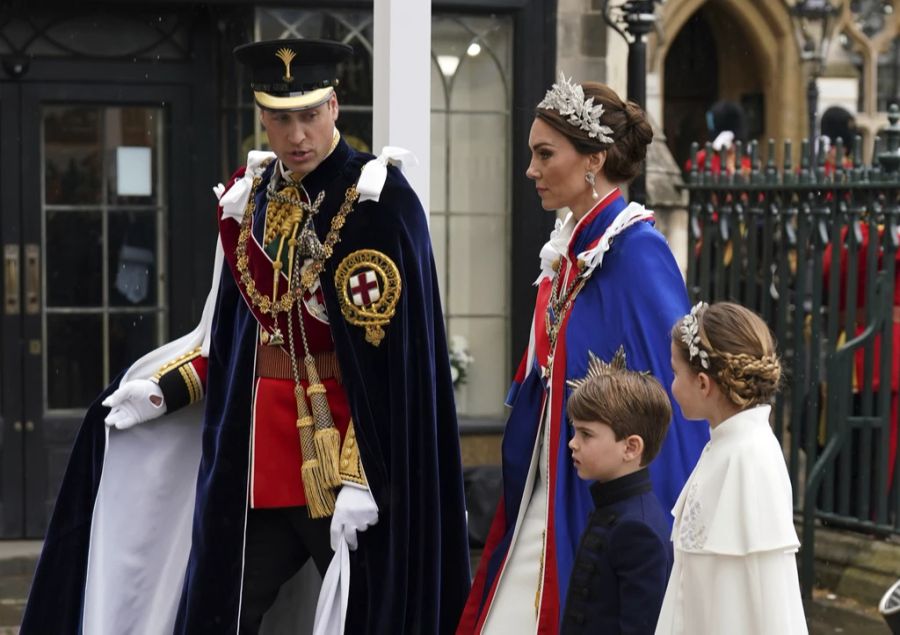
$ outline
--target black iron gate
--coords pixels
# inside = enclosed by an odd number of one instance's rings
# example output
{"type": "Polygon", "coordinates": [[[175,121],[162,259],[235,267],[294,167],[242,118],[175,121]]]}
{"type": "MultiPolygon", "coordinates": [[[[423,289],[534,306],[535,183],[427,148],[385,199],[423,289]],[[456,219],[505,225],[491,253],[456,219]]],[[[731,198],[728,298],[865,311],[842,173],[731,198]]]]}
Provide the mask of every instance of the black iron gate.
{"type": "MultiPolygon", "coordinates": [[[[794,490],[795,510],[803,516],[801,580],[807,597],[813,582],[814,527],[822,522],[874,533],[900,533],[900,470],[894,469],[898,445],[898,382],[900,378],[900,291],[896,266],[900,220],[900,113],[894,105],[889,117],[890,125],[876,141],[873,162],[864,164],[858,136],[847,153],[839,140],[830,153],[820,152],[815,165],[810,165],[807,141],[802,143],[800,166],[791,165],[791,141],[784,143],[782,164],[777,166],[775,141],[768,141],[764,165],[757,144],[736,145],[735,171],[714,171],[712,159],[687,173],[690,227],[687,284],[693,300],[732,300],[754,309],[766,319],[775,335],[786,373],[784,387],[773,407],[774,429],[783,446],[794,490]]],[[[718,166],[730,163],[722,152],[718,166]]],[[[706,157],[714,156],[707,144],[706,157]]]]}

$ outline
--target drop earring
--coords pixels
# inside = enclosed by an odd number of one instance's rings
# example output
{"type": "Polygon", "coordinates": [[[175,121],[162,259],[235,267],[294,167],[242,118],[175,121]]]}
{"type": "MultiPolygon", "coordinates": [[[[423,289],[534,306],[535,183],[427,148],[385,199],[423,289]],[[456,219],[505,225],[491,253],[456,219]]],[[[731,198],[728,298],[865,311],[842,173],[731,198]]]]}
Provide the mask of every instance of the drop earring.
{"type": "Polygon", "coordinates": [[[585,177],[586,182],[589,184],[592,190],[592,196],[593,200],[598,200],[599,196],[595,188],[595,174],[592,172],[586,172],[585,177]]]}

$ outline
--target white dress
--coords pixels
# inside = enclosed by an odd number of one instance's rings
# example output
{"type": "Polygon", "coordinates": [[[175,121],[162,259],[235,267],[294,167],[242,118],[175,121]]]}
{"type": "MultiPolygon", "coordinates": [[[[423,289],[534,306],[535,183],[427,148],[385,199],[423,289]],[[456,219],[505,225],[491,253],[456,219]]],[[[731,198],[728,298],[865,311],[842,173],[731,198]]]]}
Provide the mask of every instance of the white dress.
{"type": "Polygon", "coordinates": [[[502,571],[495,597],[489,609],[481,635],[507,635],[513,633],[524,635],[535,633],[537,628],[537,614],[536,599],[539,593],[543,568],[545,533],[547,525],[547,483],[549,451],[545,441],[550,423],[548,415],[544,417],[536,447],[537,460],[533,460],[526,484],[525,492],[532,492],[530,498],[520,507],[520,515],[510,548],[508,561],[502,571]]]}
{"type": "Polygon", "coordinates": [[[656,629],[656,635],[794,635],[808,633],[801,599],[796,559],[799,543],[793,523],[792,490],[781,448],[769,425],[770,406],[760,406],[740,412],[711,430],[711,438],[675,505],[672,537],[675,551],[674,563],[656,629]]]}

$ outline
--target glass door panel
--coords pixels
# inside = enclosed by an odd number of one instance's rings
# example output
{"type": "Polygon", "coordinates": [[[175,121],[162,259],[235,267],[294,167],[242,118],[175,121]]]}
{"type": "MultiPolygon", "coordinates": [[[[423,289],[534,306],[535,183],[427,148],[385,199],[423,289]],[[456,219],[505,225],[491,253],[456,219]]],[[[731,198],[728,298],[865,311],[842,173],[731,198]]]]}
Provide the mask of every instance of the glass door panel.
{"type": "MultiPolygon", "coordinates": [[[[1,446],[4,474],[19,487],[18,499],[3,489],[1,505],[15,504],[18,518],[3,535],[10,537],[39,537],[44,534],[75,437],[87,407],[119,373],[141,355],[167,340],[170,317],[168,268],[172,205],[185,206],[186,196],[171,196],[171,174],[188,174],[189,152],[172,152],[172,129],[188,135],[189,91],[184,86],[139,84],[93,85],[34,83],[15,87],[19,111],[9,129],[17,132],[15,137],[4,136],[1,127],[3,164],[38,166],[13,178],[8,171],[0,172],[0,194],[10,186],[19,198],[2,207],[4,240],[21,258],[22,303],[16,334],[4,324],[4,378],[11,376],[20,382],[12,395],[21,412],[2,415],[20,422],[18,464],[8,469],[7,443],[1,446]]],[[[6,113],[0,83],[0,115],[6,113]]]]}
{"type": "Polygon", "coordinates": [[[123,367],[162,341],[166,298],[163,243],[166,215],[162,162],[164,110],[160,107],[55,104],[42,106],[44,184],[43,215],[44,292],[43,337],[46,343],[44,411],[51,413],[84,409],[123,367]]]}

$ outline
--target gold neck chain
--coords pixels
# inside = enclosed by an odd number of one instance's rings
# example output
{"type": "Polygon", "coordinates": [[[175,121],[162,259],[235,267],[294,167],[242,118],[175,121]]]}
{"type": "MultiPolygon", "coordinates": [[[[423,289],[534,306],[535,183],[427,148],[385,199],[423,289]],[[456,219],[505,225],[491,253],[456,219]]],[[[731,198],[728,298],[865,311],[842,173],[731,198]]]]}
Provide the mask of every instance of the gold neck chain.
{"type": "Polygon", "coordinates": [[[580,264],[576,264],[579,271],[570,285],[565,285],[564,291],[560,291],[559,284],[562,272],[558,271],[552,285],[547,309],[545,313],[545,324],[548,337],[550,354],[554,352],[557,339],[566,314],[570,309],[575,299],[589,277],[582,272],[580,264]]]}
{"type": "Polygon", "coordinates": [[[259,292],[252,276],[249,271],[249,259],[247,248],[252,230],[252,221],[256,205],[256,193],[262,181],[262,177],[255,177],[242,220],[236,251],[237,260],[236,264],[240,279],[253,306],[262,313],[274,317],[291,309],[295,297],[302,297],[303,292],[313,286],[319,274],[323,271],[325,262],[332,254],[334,246],[340,241],[340,232],[346,221],[346,217],[355,209],[354,205],[359,196],[355,183],[347,189],[344,201],[337,213],[331,220],[331,227],[322,246],[322,255],[318,258],[314,258],[301,274],[300,286],[292,291],[290,289],[277,298],[271,298],[259,292]]]}

